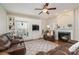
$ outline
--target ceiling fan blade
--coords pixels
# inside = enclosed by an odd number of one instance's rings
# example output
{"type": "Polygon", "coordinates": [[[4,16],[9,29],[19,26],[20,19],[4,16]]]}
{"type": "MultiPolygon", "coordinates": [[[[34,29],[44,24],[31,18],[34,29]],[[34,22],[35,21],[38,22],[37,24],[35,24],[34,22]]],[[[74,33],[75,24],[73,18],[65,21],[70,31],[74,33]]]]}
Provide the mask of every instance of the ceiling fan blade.
{"type": "Polygon", "coordinates": [[[43,10],[40,8],[35,8],[35,10],[43,10]]]}
{"type": "Polygon", "coordinates": [[[49,14],[48,10],[46,13],[49,14]]]}
{"type": "Polygon", "coordinates": [[[48,10],[55,10],[57,8],[48,8],[48,10]]]}
{"type": "Polygon", "coordinates": [[[43,8],[43,9],[47,7],[49,4],[50,3],[46,3],[43,8]]]}
{"type": "Polygon", "coordinates": [[[42,11],[38,14],[40,15],[43,11],[42,11]]]}
{"type": "Polygon", "coordinates": [[[50,3],[46,3],[45,6],[48,6],[49,4],[50,3]]]}

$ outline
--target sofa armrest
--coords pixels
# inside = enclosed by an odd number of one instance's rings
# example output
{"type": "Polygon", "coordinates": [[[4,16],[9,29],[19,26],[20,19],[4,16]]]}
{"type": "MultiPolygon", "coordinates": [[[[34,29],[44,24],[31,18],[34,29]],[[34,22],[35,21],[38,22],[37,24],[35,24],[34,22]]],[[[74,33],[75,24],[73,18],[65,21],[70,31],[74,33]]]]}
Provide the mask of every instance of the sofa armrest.
{"type": "Polygon", "coordinates": [[[42,51],[41,51],[37,53],[35,54],[37,55],[46,55],[46,52],[42,51]]]}

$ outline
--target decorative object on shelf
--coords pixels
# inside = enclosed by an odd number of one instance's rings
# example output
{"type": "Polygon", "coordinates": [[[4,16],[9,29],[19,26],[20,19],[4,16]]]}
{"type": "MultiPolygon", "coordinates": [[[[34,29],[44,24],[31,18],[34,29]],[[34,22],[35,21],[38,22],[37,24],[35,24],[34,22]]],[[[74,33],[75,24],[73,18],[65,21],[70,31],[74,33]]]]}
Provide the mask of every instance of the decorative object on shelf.
{"type": "Polygon", "coordinates": [[[10,17],[9,19],[9,23],[8,21],[9,25],[8,26],[9,30],[14,30],[15,25],[14,18],[15,17],[10,17]]]}
{"type": "Polygon", "coordinates": [[[69,24],[66,26],[71,27],[72,27],[72,24],[69,24]]]}
{"type": "Polygon", "coordinates": [[[53,30],[48,31],[50,30],[46,30],[43,36],[43,37],[45,40],[54,41],[55,40],[55,36],[53,35],[55,35],[54,30],[52,31],[53,30]]]}
{"type": "Polygon", "coordinates": [[[47,29],[46,27],[47,31],[48,31],[52,30],[51,29],[50,25],[47,25],[47,29]]]}
{"type": "Polygon", "coordinates": [[[57,24],[56,26],[58,30],[60,28],[61,27],[57,24]]]}
{"type": "Polygon", "coordinates": [[[13,32],[11,33],[15,34],[15,18],[13,17],[8,17],[8,32],[13,32]]]}
{"type": "Polygon", "coordinates": [[[23,22],[21,24],[23,27],[23,22]]]}

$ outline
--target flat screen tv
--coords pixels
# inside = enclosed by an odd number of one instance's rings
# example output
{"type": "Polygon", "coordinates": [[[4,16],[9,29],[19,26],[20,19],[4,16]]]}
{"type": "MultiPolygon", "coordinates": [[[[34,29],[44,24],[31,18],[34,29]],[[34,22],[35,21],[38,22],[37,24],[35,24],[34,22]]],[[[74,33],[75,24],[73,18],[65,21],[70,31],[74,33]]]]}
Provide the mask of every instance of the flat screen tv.
{"type": "Polygon", "coordinates": [[[32,30],[35,31],[39,31],[39,25],[32,25],[32,30]]]}

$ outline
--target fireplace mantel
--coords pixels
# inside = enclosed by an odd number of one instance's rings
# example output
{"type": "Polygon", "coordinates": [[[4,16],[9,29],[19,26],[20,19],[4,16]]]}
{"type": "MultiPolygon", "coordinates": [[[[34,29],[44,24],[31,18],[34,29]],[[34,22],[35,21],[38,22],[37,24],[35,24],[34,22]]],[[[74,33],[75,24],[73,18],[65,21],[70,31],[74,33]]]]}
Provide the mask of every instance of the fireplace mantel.
{"type": "Polygon", "coordinates": [[[55,39],[58,40],[58,32],[70,32],[71,40],[73,40],[73,30],[67,29],[58,29],[60,30],[55,30],[55,39]]]}

